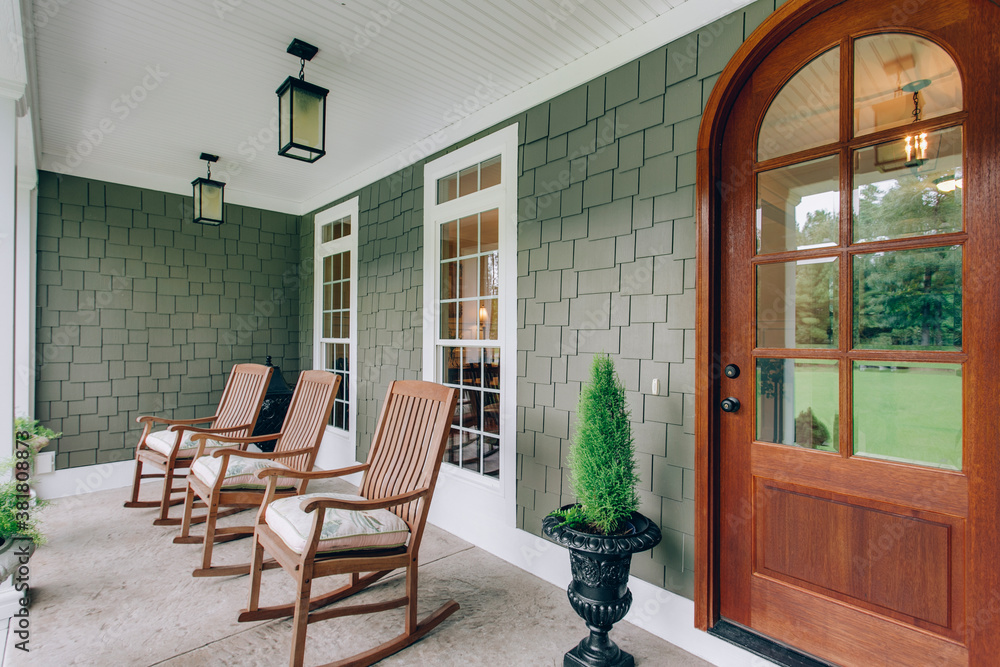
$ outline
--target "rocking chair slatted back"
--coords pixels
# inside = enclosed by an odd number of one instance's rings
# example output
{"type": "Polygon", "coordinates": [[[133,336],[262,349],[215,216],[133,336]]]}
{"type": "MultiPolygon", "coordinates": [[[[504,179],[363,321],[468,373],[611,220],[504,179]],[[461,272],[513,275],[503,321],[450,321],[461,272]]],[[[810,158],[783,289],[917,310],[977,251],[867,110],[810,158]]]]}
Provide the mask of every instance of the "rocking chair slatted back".
{"type": "MultiPolygon", "coordinates": [[[[457,390],[432,383],[413,381],[395,381],[389,387],[368,459],[368,468],[361,483],[360,492],[366,499],[373,500],[394,496],[425,487],[434,488],[452,418],[457,390]]],[[[426,518],[430,495],[390,509],[410,525],[413,537],[419,541],[426,518]]]]}
{"type": "Polygon", "coordinates": [[[336,395],[340,376],[323,371],[303,371],[299,377],[282,429],[282,436],[275,448],[276,453],[306,448],[310,448],[308,452],[294,457],[282,459],[282,463],[298,471],[311,471],[336,395]]]}
{"type": "Polygon", "coordinates": [[[270,369],[257,364],[241,364],[234,366],[219,404],[219,410],[211,428],[226,428],[248,423],[248,428],[230,434],[237,437],[249,436],[253,430],[267,387],[270,369]]]}

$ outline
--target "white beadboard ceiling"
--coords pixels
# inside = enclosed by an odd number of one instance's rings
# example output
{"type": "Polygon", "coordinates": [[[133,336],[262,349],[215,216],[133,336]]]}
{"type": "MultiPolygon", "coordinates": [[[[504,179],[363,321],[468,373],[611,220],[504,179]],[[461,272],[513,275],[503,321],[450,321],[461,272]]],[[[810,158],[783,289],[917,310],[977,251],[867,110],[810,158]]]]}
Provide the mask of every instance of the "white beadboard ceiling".
{"type": "Polygon", "coordinates": [[[190,195],[190,180],[204,174],[203,151],[222,156],[212,175],[228,182],[226,201],[298,214],[306,213],[408,164],[590,79],[748,4],[747,0],[315,0],[54,0],[24,8],[34,19],[24,30],[34,40],[38,95],[33,104],[40,126],[41,169],[190,195]],[[306,65],[306,80],[331,89],[327,113],[327,155],[312,165],[277,156],[277,88],[286,76],[298,74],[299,62],[284,51],[295,36],[319,47],[318,55],[306,65]]]}

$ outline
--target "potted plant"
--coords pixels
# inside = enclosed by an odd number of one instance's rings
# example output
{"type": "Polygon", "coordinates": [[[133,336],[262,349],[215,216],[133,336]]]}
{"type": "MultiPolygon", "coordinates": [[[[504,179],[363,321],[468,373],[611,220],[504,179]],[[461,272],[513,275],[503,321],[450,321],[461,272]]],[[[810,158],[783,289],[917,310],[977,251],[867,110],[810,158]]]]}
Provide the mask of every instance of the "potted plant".
{"type": "Polygon", "coordinates": [[[51,440],[62,435],[40,425],[38,421],[24,417],[17,417],[14,422],[15,448],[13,456],[0,462],[0,480],[9,474],[9,479],[0,483],[0,581],[6,580],[9,574],[26,561],[37,545],[44,541],[36,511],[41,505],[35,498],[31,488],[33,464],[39,450],[48,445],[51,440]]]}
{"type": "Polygon", "coordinates": [[[564,666],[604,666],[627,667],[634,665],[634,657],[619,648],[608,636],[612,626],[626,615],[632,603],[632,596],[627,585],[632,554],[650,549],[660,542],[661,534],[658,526],[638,512],[637,476],[633,440],[624,390],[609,355],[598,355],[593,360],[590,383],[583,388],[578,409],[577,430],[572,441],[568,461],[576,503],[562,507],[543,519],[543,532],[547,538],[569,548],[573,580],[566,591],[573,609],[586,621],[591,633],[564,656],[564,666]]]}

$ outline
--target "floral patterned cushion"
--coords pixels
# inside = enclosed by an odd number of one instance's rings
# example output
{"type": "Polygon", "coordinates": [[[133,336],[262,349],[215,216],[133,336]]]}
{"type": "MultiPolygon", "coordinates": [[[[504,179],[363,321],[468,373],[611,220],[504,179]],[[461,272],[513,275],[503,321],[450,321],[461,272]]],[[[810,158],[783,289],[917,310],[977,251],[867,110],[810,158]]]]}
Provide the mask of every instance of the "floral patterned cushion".
{"type": "MultiPolygon", "coordinates": [[[[406,545],[409,537],[409,528],[405,521],[387,509],[359,511],[334,509],[327,509],[317,552],[331,552],[364,549],[392,548],[406,545]]],[[[347,500],[364,500],[362,496],[334,493],[312,493],[272,501],[265,513],[265,522],[284,542],[294,553],[302,553],[306,547],[306,542],[313,523],[313,514],[304,512],[299,508],[303,500],[309,498],[327,498],[347,500]]]]}
{"type": "MultiPolygon", "coordinates": [[[[170,454],[179,433],[165,430],[148,434],[145,442],[148,447],[166,456],[170,454]]],[[[178,458],[190,458],[195,455],[198,444],[190,439],[195,433],[188,431],[184,431],[184,437],[180,445],[178,453],[178,458]]],[[[214,447],[221,446],[225,444],[209,439],[206,444],[207,447],[214,447]]]]}
{"type": "MultiPolygon", "coordinates": [[[[224,477],[223,488],[228,489],[266,489],[267,480],[258,478],[255,473],[265,468],[289,468],[283,464],[269,459],[254,459],[235,455],[230,457],[224,477]]],[[[215,484],[220,471],[223,459],[209,456],[203,456],[193,463],[192,471],[197,477],[210,486],[215,484]]],[[[295,487],[297,480],[283,477],[278,478],[277,488],[284,489],[295,487]]]]}

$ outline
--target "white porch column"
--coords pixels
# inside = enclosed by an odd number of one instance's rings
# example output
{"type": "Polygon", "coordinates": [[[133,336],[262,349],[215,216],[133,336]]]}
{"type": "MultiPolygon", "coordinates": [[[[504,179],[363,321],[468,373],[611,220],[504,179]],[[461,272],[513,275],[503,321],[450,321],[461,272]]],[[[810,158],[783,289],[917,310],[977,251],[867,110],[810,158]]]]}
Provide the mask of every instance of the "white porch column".
{"type": "Polygon", "coordinates": [[[10,456],[13,450],[13,434],[15,367],[14,361],[15,351],[15,253],[17,198],[16,170],[17,140],[17,120],[16,101],[2,94],[5,89],[0,92],[0,459],[10,456]]]}

